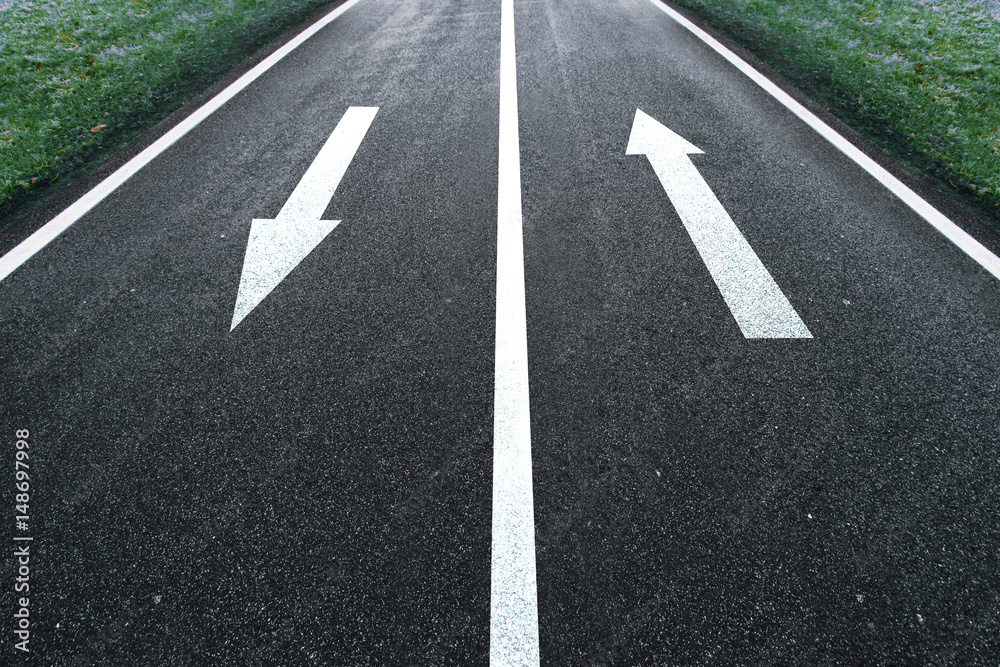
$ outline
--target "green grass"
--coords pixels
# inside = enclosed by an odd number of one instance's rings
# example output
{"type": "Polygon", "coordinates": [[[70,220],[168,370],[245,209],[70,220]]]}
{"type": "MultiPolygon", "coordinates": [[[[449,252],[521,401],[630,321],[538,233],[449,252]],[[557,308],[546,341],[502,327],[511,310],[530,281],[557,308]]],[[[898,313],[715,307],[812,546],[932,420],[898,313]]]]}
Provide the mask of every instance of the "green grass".
{"type": "Polygon", "coordinates": [[[0,0],[0,229],[66,181],[98,163],[215,82],[242,59],[332,0],[0,0]]]}
{"type": "MultiPolygon", "coordinates": [[[[332,0],[0,0],[0,228],[60,185],[87,170],[209,86],[244,57],[332,0]]],[[[677,0],[743,44],[848,123],[907,164],[958,194],[963,202],[1000,226],[1000,0],[881,0],[867,4],[849,0],[677,0]]]]}
{"type": "Polygon", "coordinates": [[[678,3],[704,18],[769,64],[794,84],[888,152],[957,195],[960,202],[983,215],[1000,230],[1000,0],[882,0],[863,2],[848,0],[677,0],[678,3]]]}

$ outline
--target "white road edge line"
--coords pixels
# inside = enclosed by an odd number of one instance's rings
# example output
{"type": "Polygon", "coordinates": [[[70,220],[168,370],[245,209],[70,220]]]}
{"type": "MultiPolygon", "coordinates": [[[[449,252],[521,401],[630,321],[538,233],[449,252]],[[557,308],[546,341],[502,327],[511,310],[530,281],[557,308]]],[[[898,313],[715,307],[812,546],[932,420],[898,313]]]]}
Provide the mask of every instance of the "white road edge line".
{"type": "Polygon", "coordinates": [[[877,180],[996,278],[1000,279],[1000,259],[952,221],[798,102],[734,53],[678,12],[656,0],[649,1],[692,33],[750,78],[773,97],[877,180]]]}
{"type": "Polygon", "coordinates": [[[502,0],[501,13],[497,266],[495,375],[491,582],[490,667],[523,666],[538,667],[539,658],[528,369],[526,326],[521,193],[513,0],[502,0]]]}
{"type": "Polygon", "coordinates": [[[247,72],[104,180],[3,256],[0,260],[0,281],[2,281],[136,173],[272,67],[288,54],[361,0],[349,0],[338,8],[294,38],[247,72]]]}

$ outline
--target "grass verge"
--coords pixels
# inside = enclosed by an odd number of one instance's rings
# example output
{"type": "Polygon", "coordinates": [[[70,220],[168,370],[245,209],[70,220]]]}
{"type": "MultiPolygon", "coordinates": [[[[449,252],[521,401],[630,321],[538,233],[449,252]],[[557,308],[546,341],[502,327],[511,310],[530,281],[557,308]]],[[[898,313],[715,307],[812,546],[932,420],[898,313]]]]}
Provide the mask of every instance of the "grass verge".
{"type": "Polygon", "coordinates": [[[796,86],[903,163],[954,194],[965,207],[982,215],[997,230],[1000,226],[1000,0],[697,0],[674,0],[754,53],[796,86]]]}
{"type": "MultiPolygon", "coordinates": [[[[248,55],[332,0],[0,0],[0,229],[58,187],[106,158],[210,85],[248,55]]],[[[800,88],[901,161],[959,196],[959,200],[1000,227],[1000,0],[885,0],[868,4],[854,0],[676,0],[748,48],[800,88]]]]}
{"type": "Polygon", "coordinates": [[[59,187],[125,146],[131,140],[204,90],[246,57],[322,7],[334,4],[332,0],[34,0],[0,0],[0,230],[59,187]]]}

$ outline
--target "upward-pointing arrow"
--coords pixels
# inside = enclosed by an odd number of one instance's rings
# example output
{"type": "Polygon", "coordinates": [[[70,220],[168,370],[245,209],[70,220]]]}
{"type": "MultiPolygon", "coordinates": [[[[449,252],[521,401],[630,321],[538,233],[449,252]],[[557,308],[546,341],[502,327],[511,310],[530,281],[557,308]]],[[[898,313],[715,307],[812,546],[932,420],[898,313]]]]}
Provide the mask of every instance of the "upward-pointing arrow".
{"type": "Polygon", "coordinates": [[[701,150],[637,108],[626,154],[645,154],[655,171],[740,328],[746,338],[812,338],[810,332],[689,158],[689,154],[702,154],[701,150]]]}
{"type": "Polygon", "coordinates": [[[379,107],[350,107],[336,127],[275,219],[253,219],[244,261],[239,289],[231,325],[231,331],[342,221],[320,219],[377,113],[379,107]]]}

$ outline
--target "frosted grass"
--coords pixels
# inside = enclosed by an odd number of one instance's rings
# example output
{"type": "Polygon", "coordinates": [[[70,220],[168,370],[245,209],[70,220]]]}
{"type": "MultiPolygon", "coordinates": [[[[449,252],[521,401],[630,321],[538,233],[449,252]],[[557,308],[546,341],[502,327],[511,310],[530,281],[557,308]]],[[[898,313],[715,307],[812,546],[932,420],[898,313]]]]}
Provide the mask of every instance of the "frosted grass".
{"type": "Polygon", "coordinates": [[[682,5],[704,17],[769,63],[804,91],[908,165],[928,176],[1000,229],[1000,0],[881,0],[867,3],[850,0],[677,0],[682,5]]]}
{"type": "Polygon", "coordinates": [[[66,180],[92,166],[209,86],[243,58],[313,12],[333,2],[325,0],[0,0],[0,228],[66,180]]]}

